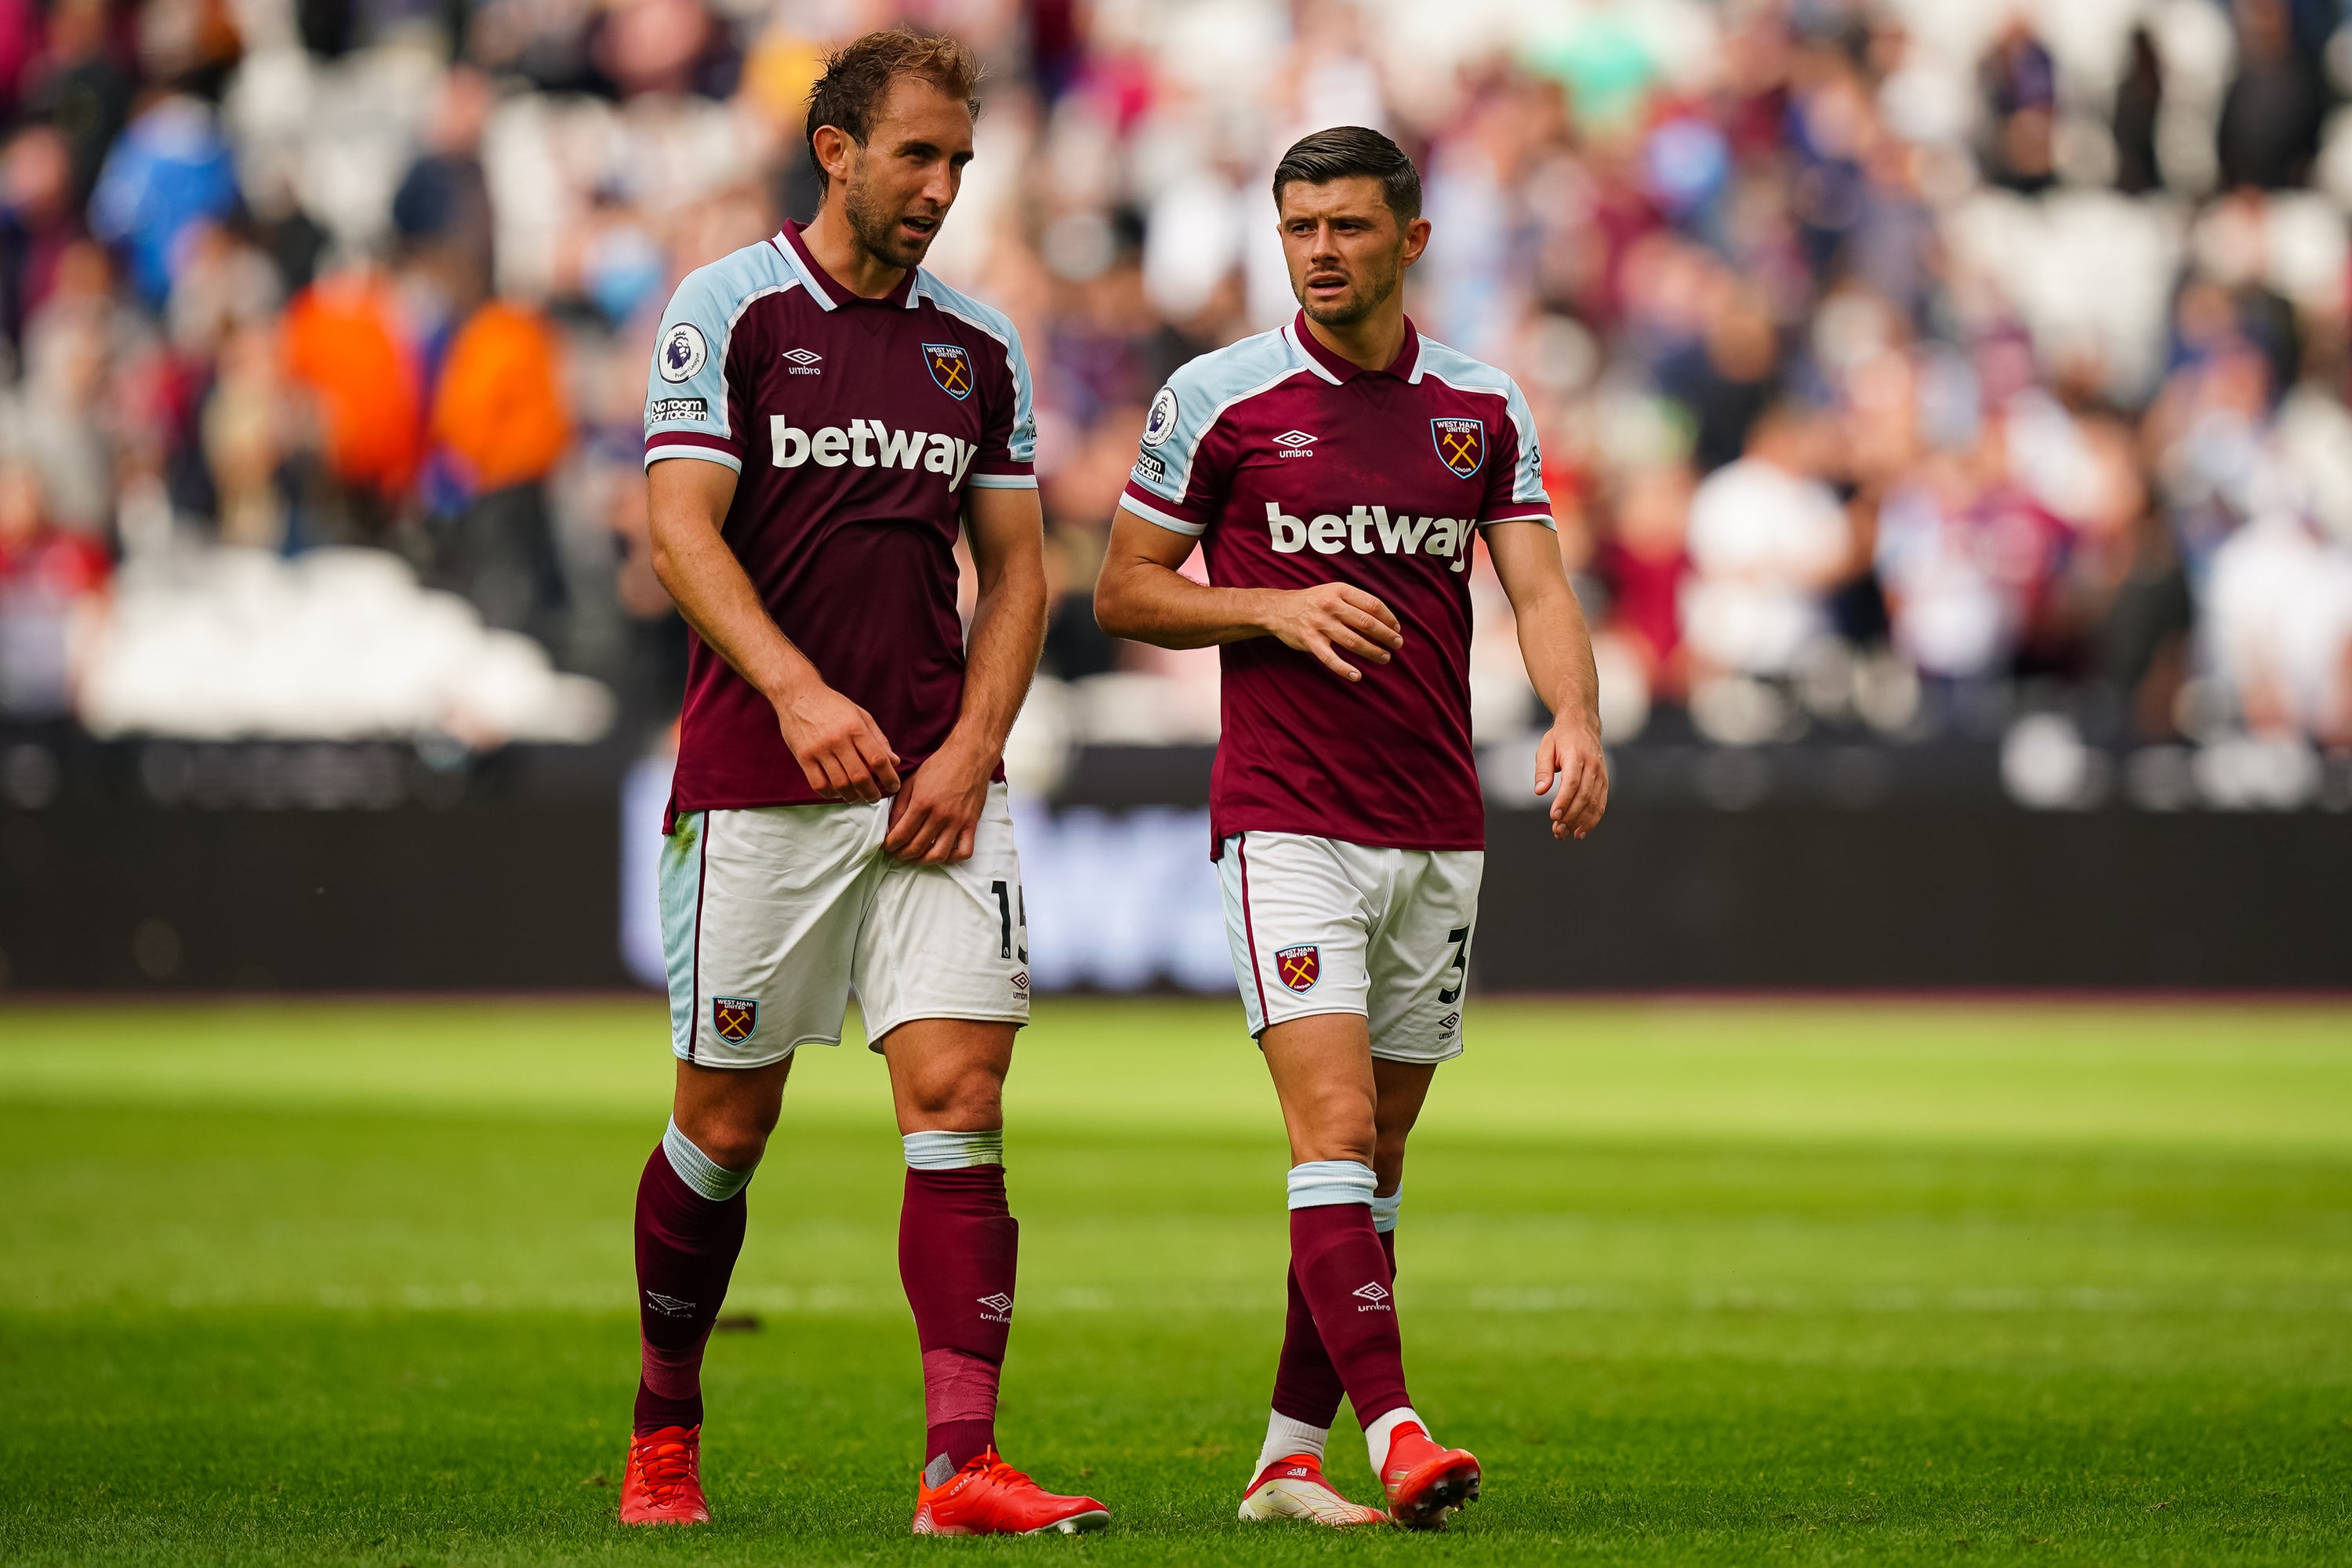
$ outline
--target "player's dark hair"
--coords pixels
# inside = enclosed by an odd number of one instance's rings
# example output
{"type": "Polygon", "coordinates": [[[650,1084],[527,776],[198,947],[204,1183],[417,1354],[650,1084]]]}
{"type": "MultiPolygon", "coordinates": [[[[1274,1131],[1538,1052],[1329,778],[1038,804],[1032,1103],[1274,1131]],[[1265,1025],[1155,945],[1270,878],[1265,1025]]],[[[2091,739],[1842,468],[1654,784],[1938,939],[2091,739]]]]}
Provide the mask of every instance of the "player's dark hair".
{"type": "Polygon", "coordinates": [[[1368,176],[1380,180],[1385,202],[1402,227],[1420,216],[1423,198],[1420,175],[1412,162],[1392,140],[1377,131],[1359,126],[1343,126],[1318,132],[1297,141],[1286,151],[1273,174],[1273,195],[1279,208],[1286,185],[1296,181],[1318,185],[1343,178],[1368,176]]]}
{"type": "Polygon", "coordinates": [[[976,90],[983,70],[978,58],[965,44],[947,36],[924,34],[902,26],[868,33],[828,55],[807,99],[804,128],[821,192],[829,179],[815,153],[814,132],[822,126],[832,125],[865,147],[894,80],[902,76],[913,76],[930,83],[948,96],[962,99],[976,119],[981,108],[976,90]]]}

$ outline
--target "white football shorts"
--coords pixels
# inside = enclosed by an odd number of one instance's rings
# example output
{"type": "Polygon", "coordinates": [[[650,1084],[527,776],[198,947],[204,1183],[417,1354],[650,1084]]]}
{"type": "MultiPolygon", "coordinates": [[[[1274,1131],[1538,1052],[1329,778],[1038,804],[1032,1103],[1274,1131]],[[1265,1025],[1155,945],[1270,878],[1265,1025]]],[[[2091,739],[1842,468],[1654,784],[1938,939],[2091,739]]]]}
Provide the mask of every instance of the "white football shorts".
{"type": "Polygon", "coordinates": [[[1258,1037],[1268,1026],[1318,1014],[1353,1013],[1366,1016],[1375,1058],[1433,1064],[1462,1054],[1462,1000],[1485,857],[1482,850],[1412,850],[1373,847],[1318,837],[1253,831],[1226,837],[1218,861],[1231,950],[1251,1035],[1258,1037]]]}
{"type": "Polygon", "coordinates": [[[675,1055],[688,1061],[731,1069],[771,1065],[805,1043],[840,1044],[851,989],[861,1001],[869,1041],[912,1019],[953,1018],[1026,1024],[1029,1007],[1025,924],[1014,832],[1004,784],[992,784],[969,860],[938,867],[908,865],[883,854],[889,801],[679,813],[664,848],[659,889],[675,1055]]]}

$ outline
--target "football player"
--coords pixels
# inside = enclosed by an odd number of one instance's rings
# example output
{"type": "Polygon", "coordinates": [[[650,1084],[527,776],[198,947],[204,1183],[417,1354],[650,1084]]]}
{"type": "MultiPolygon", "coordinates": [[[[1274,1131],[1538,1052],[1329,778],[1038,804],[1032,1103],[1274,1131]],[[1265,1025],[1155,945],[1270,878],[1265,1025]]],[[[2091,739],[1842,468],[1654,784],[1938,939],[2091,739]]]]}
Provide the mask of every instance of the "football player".
{"type": "Polygon", "coordinates": [[[645,428],[655,567],[694,630],[660,884],[677,1072],[671,1124],[643,1171],[635,1215],[643,1363],[621,1513],[632,1524],[708,1520],[699,1475],[702,1354],[745,1232],[746,1188],[766,1148],[795,1050],[839,1041],[853,985],[874,1047],[887,1058],[907,1164],[898,1258],[922,1352],[928,1427],[913,1531],[969,1535],[1100,1529],[1109,1515],[1094,1499],[1048,1494],[997,1456],[992,1420],[1015,1296],[1016,1225],[1006,1204],[1000,1091],[1029,1002],[1020,872],[999,760],[1042,647],[1045,599],[1030,375],[1018,336],[1005,316],[943,285],[919,266],[954,201],[972,149],[977,63],[959,42],[897,30],[868,35],[830,57],[810,97],[806,135],[824,187],[817,216],[688,275],[665,313],[649,379],[645,428]],[[958,616],[955,545],[967,537],[980,587],[968,642],[958,616]]]}
{"type": "Polygon", "coordinates": [[[1106,632],[1169,647],[1221,647],[1223,724],[1212,789],[1213,839],[1244,1012],[1277,1090],[1291,1145],[1289,1311],[1266,1438],[1240,1515],[1432,1527],[1479,1494],[1478,1461],[1436,1441],[1408,1394],[1392,1289],[1405,1149],[1437,1066],[1463,1050],[1463,999],[1483,863],[1484,805],[1470,738],[1468,567],[1480,537],[1513,606],[1528,670],[1555,719],[1538,747],[1534,781],[1557,837],[1582,837],[1600,821],[1608,795],[1589,635],[1562,565],[1528,405],[1509,375],[1420,334],[1402,311],[1402,279],[1430,240],[1416,169],[1392,142],[1372,130],[1339,127],[1292,146],[1273,175],[1278,226],[1300,311],[1287,325],[1194,360],[1173,376],[1150,408],[1097,589],[1097,617],[1106,632]],[[1343,1392],[1362,1426],[1385,1509],[1353,1504],[1325,1480],[1320,1461],[1343,1392]],[[1205,585],[1178,571],[1196,546],[1206,561],[1205,585]]]}

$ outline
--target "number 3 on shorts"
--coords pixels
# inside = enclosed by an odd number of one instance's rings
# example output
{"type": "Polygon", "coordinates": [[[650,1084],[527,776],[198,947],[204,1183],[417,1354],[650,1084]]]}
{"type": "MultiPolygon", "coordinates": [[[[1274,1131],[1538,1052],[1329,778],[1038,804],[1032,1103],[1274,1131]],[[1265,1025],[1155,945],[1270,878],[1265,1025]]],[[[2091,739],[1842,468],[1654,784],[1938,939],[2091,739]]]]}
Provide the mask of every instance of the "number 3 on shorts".
{"type": "Polygon", "coordinates": [[[1473,928],[1467,925],[1449,931],[1446,940],[1454,947],[1454,954],[1445,973],[1452,976],[1452,984],[1440,991],[1438,1000],[1443,1005],[1451,1005],[1458,1002],[1466,981],[1466,950],[1473,928]]]}

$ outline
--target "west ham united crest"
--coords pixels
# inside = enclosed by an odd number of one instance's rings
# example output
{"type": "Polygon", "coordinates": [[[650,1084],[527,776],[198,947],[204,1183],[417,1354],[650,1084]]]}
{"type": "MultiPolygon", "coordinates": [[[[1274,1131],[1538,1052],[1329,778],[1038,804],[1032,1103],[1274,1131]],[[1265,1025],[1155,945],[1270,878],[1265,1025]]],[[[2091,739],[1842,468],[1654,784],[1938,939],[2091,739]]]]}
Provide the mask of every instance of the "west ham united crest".
{"type": "Polygon", "coordinates": [[[1432,418],[1433,436],[1438,455],[1446,467],[1458,477],[1468,479],[1481,469],[1485,455],[1484,423],[1475,418],[1432,418]]]}
{"type": "Polygon", "coordinates": [[[926,365],[932,378],[942,389],[960,401],[968,398],[972,389],[971,364],[966,350],[958,344],[925,343],[922,347],[926,365]]]}
{"type": "Polygon", "coordinates": [[[1296,993],[1304,993],[1311,990],[1319,979],[1319,945],[1307,944],[1278,949],[1274,955],[1278,979],[1283,985],[1296,993]]]}
{"type": "Polygon", "coordinates": [[[753,999],[714,997],[712,1001],[712,1021],[714,1029],[720,1038],[731,1042],[740,1042],[749,1038],[756,1027],[757,1001],[753,999]]]}

